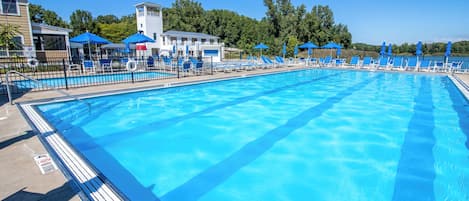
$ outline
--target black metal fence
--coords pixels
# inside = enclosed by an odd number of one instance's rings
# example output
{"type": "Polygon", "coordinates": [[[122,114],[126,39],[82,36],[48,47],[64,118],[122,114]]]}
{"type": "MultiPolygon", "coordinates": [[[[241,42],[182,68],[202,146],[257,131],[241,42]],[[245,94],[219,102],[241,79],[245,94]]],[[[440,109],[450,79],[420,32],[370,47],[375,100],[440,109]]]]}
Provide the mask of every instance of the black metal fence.
{"type": "Polygon", "coordinates": [[[146,57],[137,59],[119,58],[110,58],[93,61],[71,60],[62,58],[52,59],[48,59],[47,62],[42,62],[32,59],[21,59],[5,61],[0,61],[0,94],[7,94],[7,88],[6,75],[8,71],[14,70],[38,80],[42,84],[39,84],[14,73],[9,73],[9,81],[12,93],[23,93],[29,91],[34,91],[47,90],[53,88],[61,88],[65,89],[89,86],[122,83],[130,83],[153,80],[171,79],[192,76],[213,74],[213,63],[211,57],[203,58],[160,58],[146,57]]]}

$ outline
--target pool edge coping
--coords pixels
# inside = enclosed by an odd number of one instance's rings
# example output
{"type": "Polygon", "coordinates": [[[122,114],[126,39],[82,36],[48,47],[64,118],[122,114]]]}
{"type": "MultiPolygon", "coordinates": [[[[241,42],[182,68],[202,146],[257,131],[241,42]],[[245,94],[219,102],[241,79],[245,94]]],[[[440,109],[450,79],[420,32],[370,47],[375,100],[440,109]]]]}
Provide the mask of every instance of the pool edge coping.
{"type": "Polygon", "coordinates": [[[117,188],[113,187],[110,183],[106,182],[107,178],[102,178],[101,174],[88,164],[87,160],[82,158],[81,154],[77,154],[76,150],[67,143],[60,135],[37,111],[33,104],[18,104],[18,108],[25,118],[27,122],[38,136],[39,140],[66,178],[68,180],[72,182],[73,186],[78,192],[80,199],[85,200],[127,200],[123,194],[119,192],[117,188]]]}
{"type": "Polygon", "coordinates": [[[469,101],[469,85],[467,84],[462,80],[456,76],[452,75],[448,75],[448,77],[458,89],[460,91],[467,101],[469,101]]]}

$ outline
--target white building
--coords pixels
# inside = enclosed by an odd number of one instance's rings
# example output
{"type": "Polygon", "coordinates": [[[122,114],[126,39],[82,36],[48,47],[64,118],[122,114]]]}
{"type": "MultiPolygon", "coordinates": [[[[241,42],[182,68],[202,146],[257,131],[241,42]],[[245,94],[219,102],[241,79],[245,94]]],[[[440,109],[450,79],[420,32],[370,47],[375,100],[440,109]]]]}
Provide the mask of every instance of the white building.
{"type": "Polygon", "coordinates": [[[214,62],[220,62],[222,59],[224,44],[218,42],[219,37],[201,33],[175,31],[171,30],[163,33],[163,22],[162,9],[161,5],[147,2],[143,2],[135,5],[136,9],[137,29],[138,31],[155,40],[157,43],[146,43],[147,50],[146,55],[168,55],[173,54],[173,56],[185,56],[183,57],[191,56],[196,57],[201,56],[207,60],[210,56],[214,62]]]}

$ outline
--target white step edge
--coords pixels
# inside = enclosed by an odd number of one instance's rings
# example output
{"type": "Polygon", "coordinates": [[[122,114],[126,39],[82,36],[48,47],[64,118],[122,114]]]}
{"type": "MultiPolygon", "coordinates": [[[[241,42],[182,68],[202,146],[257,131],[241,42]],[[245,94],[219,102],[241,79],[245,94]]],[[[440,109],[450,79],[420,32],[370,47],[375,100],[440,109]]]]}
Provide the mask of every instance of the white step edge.
{"type": "Polygon", "coordinates": [[[102,200],[122,200],[120,196],[116,194],[108,184],[104,183],[102,178],[100,178],[96,172],[71,148],[69,146],[58,133],[54,132],[50,125],[38,114],[31,104],[23,104],[25,105],[20,105],[23,110],[30,120],[38,130],[39,134],[50,146],[62,162],[77,181],[76,182],[79,186],[79,187],[90,199],[99,201],[102,200]]]}

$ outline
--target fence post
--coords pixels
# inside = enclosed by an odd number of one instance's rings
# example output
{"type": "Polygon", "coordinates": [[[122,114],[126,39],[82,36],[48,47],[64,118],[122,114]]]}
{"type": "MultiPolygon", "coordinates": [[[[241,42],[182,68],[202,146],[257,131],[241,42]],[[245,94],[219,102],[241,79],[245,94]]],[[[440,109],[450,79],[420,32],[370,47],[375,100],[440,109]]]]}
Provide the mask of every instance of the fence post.
{"type": "Polygon", "coordinates": [[[213,75],[213,56],[209,57],[211,58],[211,75],[213,75]]]}
{"type": "Polygon", "coordinates": [[[131,71],[131,75],[132,85],[134,82],[134,71],[131,71]]]}
{"type": "Polygon", "coordinates": [[[179,59],[179,57],[178,55],[176,59],[178,60],[176,60],[177,66],[176,64],[177,70],[177,78],[179,79],[180,78],[179,67],[179,61],[178,63],[179,59]]]}
{"type": "Polygon", "coordinates": [[[65,61],[64,57],[62,61],[63,63],[62,62],[63,66],[63,70],[64,74],[65,86],[67,90],[69,89],[68,85],[67,72],[65,61]]]}

